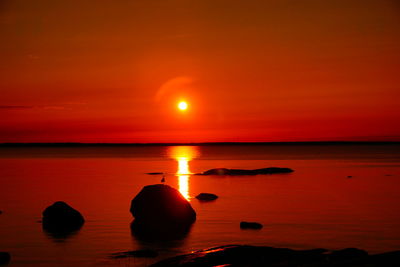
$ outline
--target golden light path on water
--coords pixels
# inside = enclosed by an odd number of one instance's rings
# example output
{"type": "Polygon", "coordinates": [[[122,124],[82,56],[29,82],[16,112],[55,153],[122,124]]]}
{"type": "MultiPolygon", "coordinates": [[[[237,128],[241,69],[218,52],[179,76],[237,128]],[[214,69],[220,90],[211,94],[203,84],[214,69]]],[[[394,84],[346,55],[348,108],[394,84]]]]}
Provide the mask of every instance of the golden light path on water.
{"type": "Polygon", "coordinates": [[[174,147],[170,147],[168,154],[178,162],[178,169],[176,173],[178,177],[178,184],[180,193],[187,199],[189,200],[190,196],[189,191],[189,181],[191,172],[189,168],[189,162],[193,159],[198,156],[198,148],[194,146],[176,146],[174,147]]]}
{"type": "Polygon", "coordinates": [[[176,160],[178,160],[178,172],[177,172],[179,179],[179,190],[182,195],[187,199],[189,199],[189,176],[188,171],[189,171],[188,167],[189,167],[187,158],[182,157],[176,160]]]}

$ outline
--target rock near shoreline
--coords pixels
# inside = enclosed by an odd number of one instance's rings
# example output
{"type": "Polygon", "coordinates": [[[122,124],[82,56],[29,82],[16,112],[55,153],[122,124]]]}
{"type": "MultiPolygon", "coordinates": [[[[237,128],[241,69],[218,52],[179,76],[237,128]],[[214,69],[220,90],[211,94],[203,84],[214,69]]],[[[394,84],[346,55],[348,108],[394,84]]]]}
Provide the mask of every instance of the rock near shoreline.
{"type": "Polygon", "coordinates": [[[110,258],[114,259],[127,258],[131,257],[136,258],[154,258],[158,256],[158,252],[154,250],[144,249],[142,250],[126,251],[122,252],[114,253],[110,255],[110,258]]]}
{"type": "Polygon", "coordinates": [[[11,259],[11,255],[7,252],[0,252],[0,265],[4,265],[9,263],[11,259]]]}
{"type": "Polygon", "coordinates": [[[296,267],[391,267],[400,266],[400,251],[386,253],[374,255],[368,255],[367,251],[353,248],[335,251],[329,251],[325,249],[301,250],[295,250],[284,248],[278,248],[259,246],[237,245],[227,245],[198,251],[189,254],[178,256],[163,260],[150,266],[153,267],[200,267],[223,266],[242,266],[251,267],[251,266],[296,267]]]}

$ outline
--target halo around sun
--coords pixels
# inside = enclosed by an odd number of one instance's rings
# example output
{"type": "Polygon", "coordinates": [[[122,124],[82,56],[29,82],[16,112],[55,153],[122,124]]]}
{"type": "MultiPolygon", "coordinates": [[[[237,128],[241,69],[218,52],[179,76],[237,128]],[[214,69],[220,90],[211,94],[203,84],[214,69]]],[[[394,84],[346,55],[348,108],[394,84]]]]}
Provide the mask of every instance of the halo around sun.
{"type": "Polygon", "coordinates": [[[188,103],[185,101],[180,101],[177,106],[179,110],[184,111],[188,109],[188,103]]]}

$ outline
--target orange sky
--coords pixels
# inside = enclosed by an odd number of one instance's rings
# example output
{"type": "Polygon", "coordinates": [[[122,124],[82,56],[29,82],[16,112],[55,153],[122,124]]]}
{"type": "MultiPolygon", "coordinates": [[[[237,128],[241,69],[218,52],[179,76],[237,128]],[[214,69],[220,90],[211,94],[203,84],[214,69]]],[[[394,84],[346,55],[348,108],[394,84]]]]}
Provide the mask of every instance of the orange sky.
{"type": "Polygon", "coordinates": [[[247,141],[400,140],[400,5],[397,0],[258,0],[241,1],[221,0],[156,0],[152,1],[116,0],[77,1],[65,0],[1,0],[0,5],[0,142],[190,142],[247,141]],[[190,106],[186,112],[179,112],[175,106],[180,99],[186,99],[190,106]]]}

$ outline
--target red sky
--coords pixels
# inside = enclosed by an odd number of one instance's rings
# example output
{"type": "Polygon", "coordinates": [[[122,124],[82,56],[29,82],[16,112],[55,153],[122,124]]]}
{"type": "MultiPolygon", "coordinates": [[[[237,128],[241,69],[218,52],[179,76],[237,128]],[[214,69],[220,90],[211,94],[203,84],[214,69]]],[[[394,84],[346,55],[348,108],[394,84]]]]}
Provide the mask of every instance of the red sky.
{"type": "Polygon", "coordinates": [[[320,141],[325,140],[400,141],[400,5],[397,0],[265,0],[261,1],[195,0],[158,0],[152,1],[114,0],[79,1],[61,0],[1,0],[0,5],[0,142],[203,142],[226,141],[320,141]],[[189,110],[180,113],[175,106],[180,99],[188,100],[189,110]]]}

